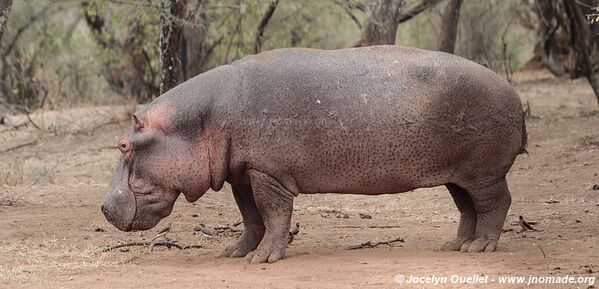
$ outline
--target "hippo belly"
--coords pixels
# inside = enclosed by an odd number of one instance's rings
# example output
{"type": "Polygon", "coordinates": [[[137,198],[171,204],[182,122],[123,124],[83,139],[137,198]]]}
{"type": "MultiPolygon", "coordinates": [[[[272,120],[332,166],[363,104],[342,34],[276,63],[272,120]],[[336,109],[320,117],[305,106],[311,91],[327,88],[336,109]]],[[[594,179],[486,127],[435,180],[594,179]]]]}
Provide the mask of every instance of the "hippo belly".
{"type": "Polygon", "coordinates": [[[520,100],[508,83],[483,67],[468,65],[469,69],[460,69],[458,65],[436,68],[456,56],[438,53],[427,53],[405,48],[377,48],[371,54],[364,53],[350,57],[352,50],[335,53],[315,50],[278,52],[265,61],[261,58],[240,65],[244,73],[243,95],[239,101],[244,108],[237,119],[244,119],[233,131],[233,148],[237,149],[231,167],[238,168],[237,164],[249,164],[279,179],[286,179],[297,193],[331,193],[376,194],[402,192],[422,187],[431,187],[473,178],[481,182],[492,182],[505,176],[522,145],[522,120],[520,100]],[[276,63],[275,68],[268,65],[270,61],[276,63]]]}

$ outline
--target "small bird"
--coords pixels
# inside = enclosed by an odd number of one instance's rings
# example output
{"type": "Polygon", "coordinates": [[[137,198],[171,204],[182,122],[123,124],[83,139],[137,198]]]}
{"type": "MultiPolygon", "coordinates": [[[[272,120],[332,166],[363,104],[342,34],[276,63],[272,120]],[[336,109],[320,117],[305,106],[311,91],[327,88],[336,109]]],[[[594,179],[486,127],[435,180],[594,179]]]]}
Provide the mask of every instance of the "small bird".
{"type": "Polygon", "coordinates": [[[167,239],[166,235],[170,232],[172,227],[172,223],[168,223],[167,225],[160,228],[157,234],[152,240],[153,241],[157,239],[162,237],[166,239],[167,239]]]}
{"type": "Polygon", "coordinates": [[[211,237],[213,237],[215,234],[212,230],[205,225],[203,224],[199,224],[199,226],[194,228],[194,231],[198,231],[202,233],[204,235],[211,237]]]}
{"type": "Polygon", "coordinates": [[[533,231],[538,231],[530,225],[525,219],[524,221],[524,217],[520,215],[519,218],[518,224],[522,227],[523,230],[522,231],[530,230],[533,231]]]}
{"type": "Polygon", "coordinates": [[[299,233],[300,226],[300,222],[297,222],[294,228],[293,228],[289,231],[289,235],[288,244],[291,244],[295,238],[293,237],[299,233]]]}
{"type": "Polygon", "coordinates": [[[295,227],[290,230],[290,233],[293,235],[297,235],[299,232],[300,226],[300,222],[296,222],[296,223],[295,227]]]}

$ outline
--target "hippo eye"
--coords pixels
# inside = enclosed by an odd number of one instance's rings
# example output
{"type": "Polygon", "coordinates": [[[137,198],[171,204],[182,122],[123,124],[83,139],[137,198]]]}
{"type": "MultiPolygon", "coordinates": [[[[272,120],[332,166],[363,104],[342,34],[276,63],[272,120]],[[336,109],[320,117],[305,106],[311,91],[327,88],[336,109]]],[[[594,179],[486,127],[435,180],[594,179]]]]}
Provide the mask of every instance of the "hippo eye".
{"type": "Polygon", "coordinates": [[[143,129],[143,124],[139,123],[136,123],[135,126],[135,130],[139,132],[140,131],[143,129]]]}

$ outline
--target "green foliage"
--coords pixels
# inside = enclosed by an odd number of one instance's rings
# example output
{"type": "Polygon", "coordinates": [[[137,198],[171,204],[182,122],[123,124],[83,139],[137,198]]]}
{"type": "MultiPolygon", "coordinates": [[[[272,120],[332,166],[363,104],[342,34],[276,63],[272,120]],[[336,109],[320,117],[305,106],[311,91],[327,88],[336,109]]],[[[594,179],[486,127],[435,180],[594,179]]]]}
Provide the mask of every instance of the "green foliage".
{"type": "MultiPolygon", "coordinates": [[[[531,8],[522,0],[487,0],[485,1],[464,1],[460,11],[458,34],[456,42],[456,54],[488,66],[496,71],[503,70],[507,64],[512,69],[516,69],[523,65],[531,56],[536,34],[520,25],[522,11],[531,8]],[[506,45],[506,50],[504,56],[504,45],[506,45]]],[[[418,17],[406,23],[401,24],[398,29],[397,44],[418,47],[431,50],[436,50],[438,32],[439,34],[444,5],[437,5],[418,17]]]]}
{"type": "MultiPolygon", "coordinates": [[[[15,1],[9,22],[0,46],[0,55],[7,54],[0,61],[0,100],[32,110],[42,106],[50,109],[87,104],[96,105],[127,101],[146,102],[158,96],[160,75],[159,46],[160,22],[159,0],[134,1],[130,0],[39,0],[35,1],[15,1]],[[14,39],[14,48],[9,48],[14,39]]],[[[186,44],[192,46],[186,53],[187,77],[233,61],[253,53],[257,28],[271,0],[188,0],[188,16],[183,19],[173,19],[184,24],[186,44]]],[[[326,49],[350,47],[360,39],[361,31],[360,27],[370,12],[355,7],[369,7],[367,0],[281,0],[265,30],[261,49],[267,50],[285,47],[308,47],[326,49]]],[[[512,69],[519,67],[530,57],[535,34],[519,25],[518,12],[529,7],[519,0],[489,0],[485,1],[465,1],[461,9],[456,54],[475,60],[490,63],[508,60],[512,69]]],[[[435,50],[444,2],[399,26],[396,44],[435,50]]],[[[412,7],[422,0],[406,0],[405,8],[412,7]]]]}

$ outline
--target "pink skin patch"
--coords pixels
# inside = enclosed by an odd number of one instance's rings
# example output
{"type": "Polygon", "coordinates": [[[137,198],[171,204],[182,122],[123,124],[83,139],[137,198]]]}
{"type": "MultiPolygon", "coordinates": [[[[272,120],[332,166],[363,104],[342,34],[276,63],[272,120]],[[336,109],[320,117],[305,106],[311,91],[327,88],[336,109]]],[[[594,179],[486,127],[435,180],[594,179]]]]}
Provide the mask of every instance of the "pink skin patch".
{"type": "Polygon", "coordinates": [[[153,107],[149,110],[141,115],[140,118],[141,122],[146,126],[153,129],[159,130],[164,132],[168,132],[172,130],[171,120],[173,111],[168,104],[163,102],[158,105],[153,107]]]}

